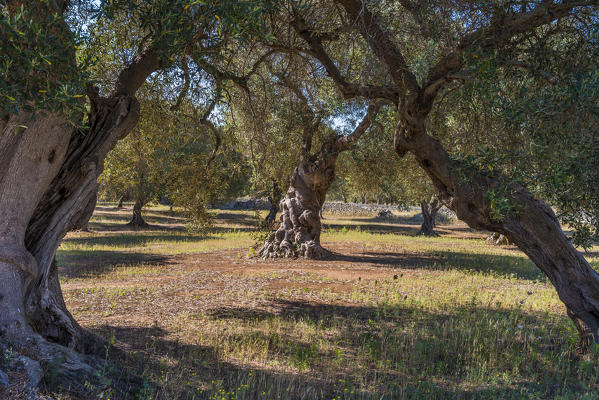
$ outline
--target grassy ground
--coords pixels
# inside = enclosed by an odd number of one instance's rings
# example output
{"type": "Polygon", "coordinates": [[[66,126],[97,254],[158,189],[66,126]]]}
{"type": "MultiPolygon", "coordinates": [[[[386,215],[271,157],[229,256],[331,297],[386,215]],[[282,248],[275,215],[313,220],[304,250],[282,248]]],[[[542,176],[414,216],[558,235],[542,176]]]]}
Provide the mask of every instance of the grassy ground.
{"type": "MultiPolygon", "coordinates": [[[[152,229],[134,231],[124,226],[131,210],[118,211],[110,204],[100,204],[90,224],[93,233],[70,233],[57,253],[67,305],[82,326],[110,340],[107,357],[138,378],[126,394],[133,399],[470,399],[599,399],[599,364],[575,357],[576,333],[554,291],[543,275],[515,247],[496,247],[485,243],[483,234],[472,232],[462,224],[440,226],[440,238],[414,237],[420,227],[404,213],[390,223],[366,217],[350,219],[328,217],[323,243],[335,255],[328,260],[263,260],[250,257],[252,212],[220,211],[213,231],[206,235],[190,234],[183,229],[184,220],[164,207],[152,207],[146,215],[152,229]]],[[[118,399],[124,395],[106,389],[99,397],[118,399]]],[[[594,266],[599,262],[597,247],[587,254],[594,266]]]]}

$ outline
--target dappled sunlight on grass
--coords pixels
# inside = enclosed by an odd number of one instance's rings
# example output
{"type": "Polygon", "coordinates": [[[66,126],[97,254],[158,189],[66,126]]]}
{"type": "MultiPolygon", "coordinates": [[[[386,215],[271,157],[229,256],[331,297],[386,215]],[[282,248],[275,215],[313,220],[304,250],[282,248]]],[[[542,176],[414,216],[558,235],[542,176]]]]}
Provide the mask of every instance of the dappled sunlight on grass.
{"type": "MultiPolygon", "coordinates": [[[[325,231],[322,243],[334,253],[327,260],[262,260],[249,257],[251,212],[219,212],[215,230],[204,235],[189,233],[169,221],[168,208],[151,209],[167,222],[142,231],[114,230],[114,221],[93,233],[70,233],[57,254],[66,301],[75,318],[88,329],[114,341],[107,357],[124,366],[141,382],[125,394],[136,399],[437,399],[473,398],[494,399],[597,398],[599,369],[596,363],[575,357],[577,334],[551,284],[517,248],[487,245],[484,233],[466,232],[463,225],[444,226],[443,236],[429,238],[405,235],[402,222],[376,222],[348,227],[345,216],[325,231]]],[[[587,253],[590,261],[597,264],[598,247],[587,253]]],[[[124,395],[113,392],[110,399],[124,395]]]]}

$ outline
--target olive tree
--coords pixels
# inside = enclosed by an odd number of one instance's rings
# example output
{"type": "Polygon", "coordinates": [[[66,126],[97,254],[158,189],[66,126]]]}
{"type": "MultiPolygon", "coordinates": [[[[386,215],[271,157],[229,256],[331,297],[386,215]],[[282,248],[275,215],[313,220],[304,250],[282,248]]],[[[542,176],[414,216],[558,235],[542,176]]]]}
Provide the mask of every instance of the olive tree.
{"type": "MultiPolygon", "coordinates": [[[[7,0],[0,3],[0,38],[2,79],[0,85],[0,236],[0,339],[35,355],[26,364],[57,364],[57,377],[81,389],[80,375],[90,372],[91,366],[79,352],[94,352],[99,344],[79,326],[65,307],[54,260],[57,247],[66,233],[86,223],[95,206],[98,176],[102,173],[107,152],[132,131],[139,119],[140,107],[135,94],[150,75],[158,73],[178,73],[192,55],[204,65],[209,64],[232,35],[251,35],[268,2],[211,1],[128,1],[75,2],[60,0],[38,2],[7,0]],[[117,17],[124,18],[129,34],[127,42],[105,40],[101,52],[115,55],[119,70],[113,75],[95,79],[83,53],[87,45],[76,33],[85,35],[94,29],[94,24],[117,17]]],[[[31,386],[37,386],[40,376],[33,373],[31,386]]],[[[204,67],[194,63],[198,70],[204,67]]]]}
{"type": "MultiPolygon", "coordinates": [[[[511,179],[498,168],[487,172],[452,151],[452,143],[436,139],[431,117],[447,112],[442,105],[437,107],[446,93],[464,81],[485,79],[480,60],[503,54],[501,69],[526,69],[532,74],[551,64],[552,60],[541,60],[541,65],[525,63],[521,58],[530,48],[544,44],[557,37],[568,38],[573,32],[592,43],[597,19],[597,1],[487,2],[440,2],[335,0],[331,3],[319,3],[310,8],[294,8],[289,11],[290,23],[305,43],[286,49],[313,57],[319,61],[341,93],[349,97],[384,98],[397,104],[398,121],[394,136],[394,150],[401,156],[411,153],[430,177],[442,201],[471,227],[501,233],[518,246],[549,278],[579,331],[583,348],[599,341],[599,276],[565,236],[556,215],[551,208],[525,186],[511,179]],[[341,42],[358,41],[367,45],[369,62],[384,68],[386,72],[378,81],[362,81],[346,77],[335,58],[331,37],[341,42]]],[[[589,51],[581,53],[588,57],[593,56],[589,51]]],[[[558,142],[560,137],[551,135],[558,142]]]]}

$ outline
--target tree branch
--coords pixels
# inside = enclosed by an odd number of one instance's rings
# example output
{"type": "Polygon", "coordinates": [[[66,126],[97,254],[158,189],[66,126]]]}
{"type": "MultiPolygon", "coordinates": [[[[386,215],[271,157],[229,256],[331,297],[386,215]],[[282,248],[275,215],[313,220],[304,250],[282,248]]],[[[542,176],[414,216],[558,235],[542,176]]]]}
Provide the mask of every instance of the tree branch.
{"type": "Polygon", "coordinates": [[[371,99],[382,98],[389,100],[397,104],[398,100],[398,93],[396,89],[390,86],[359,85],[347,82],[324,48],[321,37],[315,32],[309,28],[301,16],[297,15],[291,23],[298,34],[307,42],[310,49],[284,49],[287,51],[301,51],[311,55],[318,60],[324,67],[329,77],[333,80],[344,97],[348,98],[359,96],[371,99]]]}
{"type": "Polygon", "coordinates": [[[340,152],[348,149],[359,140],[359,139],[364,133],[371,125],[378,112],[385,102],[381,101],[377,101],[376,103],[369,105],[368,109],[366,114],[358,126],[354,130],[352,133],[346,136],[339,136],[336,141],[335,144],[336,149],[340,152]]]}
{"type": "Polygon", "coordinates": [[[359,29],[361,34],[378,58],[386,64],[393,79],[398,88],[400,93],[407,91],[416,94],[421,90],[413,73],[409,69],[405,59],[399,48],[393,42],[386,31],[382,30],[373,14],[367,9],[365,3],[360,0],[334,0],[344,8],[347,13],[356,23],[360,20],[359,29]]]}
{"type": "Polygon", "coordinates": [[[113,95],[126,95],[133,96],[139,88],[145,81],[149,75],[159,69],[161,66],[156,49],[154,47],[151,41],[133,60],[129,65],[122,70],[118,77],[113,95]]]}
{"type": "MultiPolygon", "coordinates": [[[[557,3],[550,1],[543,1],[536,7],[529,11],[517,12],[508,12],[501,15],[493,16],[489,25],[483,27],[465,36],[460,42],[456,50],[443,57],[429,72],[424,88],[425,101],[431,103],[438,92],[451,79],[449,75],[459,72],[463,65],[463,55],[465,51],[474,47],[480,47],[486,49],[496,48],[506,43],[516,35],[531,31],[538,27],[570,15],[573,8],[578,7],[597,5],[599,1],[566,1],[557,3]]],[[[529,8],[524,6],[523,11],[529,8]]],[[[549,76],[545,77],[550,80],[549,76]]]]}
{"type": "Polygon", "coordinates": [[[186,56],[183,56],[181,64],[181,68],[183,71],[184,83],[183,87],[178,96],[175,104],[171,107],[171,111],[177,110],[180,106],[188,91],[190,86],[190,82],[189,69],[186,56]]]}
{"type": "Polygon", "coordinates": [[[214,137],[215,141],[215,145],[211,154],[208,159],[206,163],[206,169],[208,169],[210,165],[214,160],[222,142],[222,138],[218,129],[208,118],[209,118],[217,103],[219,98],[218,93],[211,102],[200,119],[199,119],[198,123],[207,127],[212,133],[214,137]]]}
{"type": "Polygon", "coordinates": [[[256,73],[260,65],[266,61],[271,55],[275,53],[275,50],[271,49],[266,52],[266,53],[259,57],[247,74],[242,77],[230,72],[221,70],[215,66],[201,59],[194,54],[189,55],[197,66],[203,69],[211,75],[218,81],[230,81],[247,92],[249,92],[248,83],[249,78],[256,73]]]}

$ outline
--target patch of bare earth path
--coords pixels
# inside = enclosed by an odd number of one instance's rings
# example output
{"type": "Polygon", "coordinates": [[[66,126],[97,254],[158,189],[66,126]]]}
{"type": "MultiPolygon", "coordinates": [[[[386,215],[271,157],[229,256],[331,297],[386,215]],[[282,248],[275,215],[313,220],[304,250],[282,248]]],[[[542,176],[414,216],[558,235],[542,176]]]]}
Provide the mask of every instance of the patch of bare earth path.
{"type": "MultiPolygon", "coordinates": [[[[215,231],[206,235],[188,235],[166,209],[157,207],[147,217],[153,229],[115,233],[115,224],[126,221],[126,212],[117,212],[108,223],[100,210],[92,224],[92,234],[77,233],[67,237],[59,255],[62,285],[69,310],[84,327],[110,340],[106,356],[134,376],[128,393],[104,391],[101,398],[164,399],[332,399],[576,398],[599,391],[597,365],[573,358],[576,333],[551,285],[516,248],[490,246],[483,241],[485,236],[458,224],[440,226],[440,238],[412,237],[419,225],[400,220],[381,222],[371,218],[331,218],[322,243],[333,255],[325,260],[284,259],[266,260],[248,257],[250,212],[220,212],[215,231]]],[[[595,253],[589,260],[596,265],[595,253]]]]}

